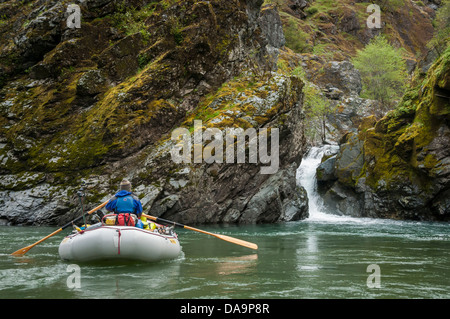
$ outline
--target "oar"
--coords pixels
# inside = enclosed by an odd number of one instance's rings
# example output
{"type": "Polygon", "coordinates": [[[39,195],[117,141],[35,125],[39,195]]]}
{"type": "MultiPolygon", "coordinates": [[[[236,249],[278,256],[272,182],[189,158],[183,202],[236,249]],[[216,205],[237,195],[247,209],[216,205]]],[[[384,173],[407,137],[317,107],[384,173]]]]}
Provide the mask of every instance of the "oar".
{"type": "Polygon", "coordinates": [[[256,244],[239,239],[224,235],[217,234],[209,232],[192,227],[175,222],[152,216],[144,214],[141,214],[145,217],[155,221],[158,223],[168,224],[194,231],[205,234],[210,235],[228,242],[239,245],[249,248],[257,250],[259,248],[256,244]]]}
{"type": "MultiPolygon", "coordinates": [[[[11,254],[11,255],[16,256],[21,256],[28,252],[30,249],[44,241],[60,232],[64,229],[71,226],[73,223],[78,221],[83,218],[84,218],[84,213],[83,216],[81,216],[68,223],[52,233],[41,239],[33,244],[26,247],[20,249],[11,254]]],[[[109,201],[107,201],[96,207],[87,213],[89,215],[105,206],[108,202],[109,201]]]]}

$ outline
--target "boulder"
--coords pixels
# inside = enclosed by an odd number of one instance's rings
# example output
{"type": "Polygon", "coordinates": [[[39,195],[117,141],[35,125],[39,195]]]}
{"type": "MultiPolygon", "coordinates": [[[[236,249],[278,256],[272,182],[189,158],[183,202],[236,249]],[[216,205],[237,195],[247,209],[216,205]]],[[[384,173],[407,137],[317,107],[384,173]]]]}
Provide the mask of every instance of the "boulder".
{"type": "Polygon", "coordinates": [[[359,71],[355,69],[352,63],[348,61],[333,61],[326,63],[323,67],[323,72],[317,75],[317,82],[323,86],[328,87],[328,86],[336,88],[342,91],[346,94],[354,95],[358,96],[362,89],[362,85],[361,78],[359,71]]]}
{"type": "Polygon", "coordinates": [[[290,171],[283,170],[272,176],[264,182],[256,193],[249,201],[245,209],[239,218],[239,223],[251,223],[258,222],[273,223],[279,221],[292,221],[304,219],[308,217],[308,198],[305,189],[296,185],[295,180],[292,176],[286,176],[286,174],[292,174],[292,170],[290,171]]]}
{"type": "Polygon", "coordinates": [[[363,150],[363,146],[364,142],[355,134],[352,134],[348,139],[348,140],[345,144],[341,145],[338,153],[335,160],[335,175],[340,182],[345,185],[350,186],[354,186],[356,181],[359,177],[363,168],[364,163],[363,150]]]}
{"type": "Polygon", "coordinates": [[[333,181],[337,179],[335,172],[336,159],[337,155],[334,155],[326,159],[320,164],[316,170],[317,182],[318,180],[319,185],[325,183],[327,183],[333,181]]]}
{"type": "Polygon", "coordinates": [[[262,32],[266,39],[267,39],[268,45],[274,48],[280,48],[284,46],[286,41],[284,35],[282,23],[280,16],[277,9],[272,6],[267,6],[262,9],[259,19],[259,23],[262,32]]]}
{"type": "Polygon", "coordinates": [[[89,70],[82,75],[78,81],[77,86],[77,94],[83,96],[93,96],[99,93],[106,91],[107,87],[107,80],[100,70],[89,70]]]}

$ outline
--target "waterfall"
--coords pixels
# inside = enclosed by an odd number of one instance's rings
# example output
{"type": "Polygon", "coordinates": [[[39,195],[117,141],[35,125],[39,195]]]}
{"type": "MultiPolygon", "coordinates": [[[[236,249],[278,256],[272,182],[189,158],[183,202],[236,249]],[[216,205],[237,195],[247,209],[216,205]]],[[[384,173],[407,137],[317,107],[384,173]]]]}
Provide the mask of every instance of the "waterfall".
{"type": "Polygon", "coordinates": [[[336,145],[325,145],[318,147],[312,147],[310,151],[304,156],[296,174],[297,184],[304,187],[308,195],[309,209],[309,217],[305,221],[322,222],[342,223],[345,224],[349,223],[366,224],[382,224],[388,222],[380,219],[356,217],[338,215],[331,211],[327,211],[324,206],[322,197],[318,193],[317,188],[316,169],[320,164],[324,154],[333,154],[337,152],[340,147],[336,145]]]}
{"type": "Polygon", "coordinates": [[[297,184],[304,187],[308,194],[309,208],[309,216],[308,220],[317,221],[342,221],[355,218],[350,217],[335,215],[325,211],[322,198],[320,196],[317,191],[316,170],[319,165],[324,154],[335,153],[338,147],[337,145],[324,145],[319,147],[312,147],[310,151],[304,157],[297,171],[297,184]]]}

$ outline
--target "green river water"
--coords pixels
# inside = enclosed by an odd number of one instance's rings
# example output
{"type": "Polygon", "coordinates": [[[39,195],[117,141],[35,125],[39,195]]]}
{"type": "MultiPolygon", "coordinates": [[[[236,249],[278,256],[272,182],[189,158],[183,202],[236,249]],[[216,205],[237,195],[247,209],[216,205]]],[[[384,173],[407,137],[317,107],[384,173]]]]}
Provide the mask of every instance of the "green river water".
{"type": "Polygon", "coordinates": [[[298,183],[308,191],[310,218],[301,221],[268,225],[218,226],[196,226],[205,230],[238,238],[256,243],[260,248],[256,251],[229,243],[210,236],[183,229],[177,231],[183,252],[178,259],[151,264],[139,262],[120,263],[78,263],[80,286],[73,288],[68,279],[73,273],[73,265],[60,259],[58,253],[58,245],[68,230],[54,236],[35,247],[22,257],[14,257],[9,255],[18,249],[32,244],[55,230],[49,227],[16,227],[0,226],[0,299],[16,298],[73,299],[107,298],[207,299],[214,298],[249,299],[316,299],[345,298],[371,299],[384,298],[407,299],[411,298],[440,299],[450,299],[450,223],[400,221],[337,216],[325,212],[315,189],[315,170],[325,149],[315,147],[304,159],[297,173],[298,183]]]}
{"type": "MultiPolygon", "coordinates": [[[[71,272],[67,267],[72,264],[59,259],[58,248],[62,235],[57,235],[30,250],[24,257],[11,257],[10,253],[40,239],[55,229],[46,227],[0,227],[0,298],[134,298],[239,298],[243,299],[268,298],[450,298],[450,234],[449,225],[444,223],[407,222],[345,218],[341,221],[304,221],[273,225],[203,227],[202,229],[228,235],[257,243],[260,249],[256,252],[203,234],[185,230],[177,231],[184,251],[178,259],[151,264],[135,262],[116,264],[103,262],[79,264],[81,288],[68,288],[67,279],[71,272]],[[375,272],[366,268],[374,263],[379,267],[378,288],[367,284],[368,277],[375,272]]],[[[376,283],[372,276],[371,283],[376,283]]]]}

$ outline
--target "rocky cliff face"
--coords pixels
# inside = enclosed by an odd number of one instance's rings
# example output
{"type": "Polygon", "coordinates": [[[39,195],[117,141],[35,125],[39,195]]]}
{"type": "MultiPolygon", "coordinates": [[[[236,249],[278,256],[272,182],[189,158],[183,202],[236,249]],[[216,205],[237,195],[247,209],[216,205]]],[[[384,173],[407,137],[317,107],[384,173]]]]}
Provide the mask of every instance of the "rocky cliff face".
{"type": "MultiPolygon", "coordinates": [[[[189,1],[89,0],[76,2],[81,9],[82,19],[81,28],[68,28],[66,8],[71,1],[8,1],[0,3],[0,13],[9,23],[0,23],[0,32],[5,35],[0,47],[0,67],[2,72],[0,97],[0,187],[1,219],[8,224],[62,224],[80,212],[76,192],[82,179],[88,183],[86,207],[95,206],[112,195],[123,177],[130,179],[146,210],[155,215],[186,223],[239,222],[270,222],[300,219],[307,216],[307,198],[305,192],[295,184],[295,174],[305,147],[302,113],[302,81],[288,71],[275,73],[277,57],[284,38],[278,13],[272,6],[261,9],[262,1],[189,1]],[[228,127],[253,128],[257,132],[269,128],[269,142],[275,128],[279,133],[279,164],[274,174],[261,174],[260,167],[268,165],[259,161],[255,163],[174,163],[170,153],[176,143],[170,138],[174,128],[183,127],[193,134],[195,121],[201,119],[204,133],[207,127],[224,131],[228,127]]],[[[208,141],[203,140],[202,149],[208,146],[208,141]]]]}
{"type": "Polygon", "coordinates": [[[318,170],[319,182],[322,186],[325,200],[330,208],[345,215],[420,220],[450,220],[450,155],[448,147],[450,142],[450,102],[450,47],[446,51],[429,70],[426,77],[416,79],[416,85],[407,92],[397,108],[378,121],[372,116],[364,119],[356,133],[350,133],[342,140],[338,153],[324,160],[318,170]]]}
{"type": "MultiPolygon", "coordinates": [[[[271,0],[199,1],[162,0],[0,1],[0,149],[0,222],[7,224],[62,224],[81,214],[76,192],[82,180],[87,182],[86,208],[93,207],[112,196],[123,177],[130,179],[146,210],[154,215],[186,223],[246,223],[297,220],[308,216],[307,196],[303,188],[296,186],[295,172],[309,143],[322,142],[305,134],[314,120],[305,117],[305,88],[312,87],[332,108],[325,121],[326,142],[341,144],[339,153],[325,159],[317,175],[327,202],[338,212],[360,216],[424,219],[448,219],[447,153],[448,114],[437,98],[448,95],[441,78],[446,63],[432,69],[424,92],[420,86],[408,92],[398,110],[386,116],[376,112],[378,102],[361,98],[361,77],[349,60],[377,34],[384,32],[395,46],[404,48],[411,74],[420,56],[426,55],[426,44],[433,34],[432,19],[440,1],[392,1],[404,5],[383,7],[382,29],[366,28],[367,3],[362,1],[296,0],[277,1],[271,0]],[[245,161],[226,162],[226,133],[229,128],[254,129],[256,138],[245,141],[245,161]],[[190,133],[191,162],[178,164],[171,155],[183,142],[182,138],[172,139],[171,135],[178,127],[190,133]],[[80,6],[81,28],[68,28],[71,2],[80,6]],[[255,142],[266,141],[269,151],[279,146],[277,158],[257,149],[255,162],[250,154],[255,142]],[[276,169],[268,175],[260,172],[272,166],[276,169]],[[202,133],[200,142],[193,138],[202,133]]],[[[244,149],[234,140],[232,150],[244,149]]],[[[427,70],[430,66],[428,62],[420,68],[427,70]]],[[[374,1],[381,5],[392,2],[374,1]]]]}

